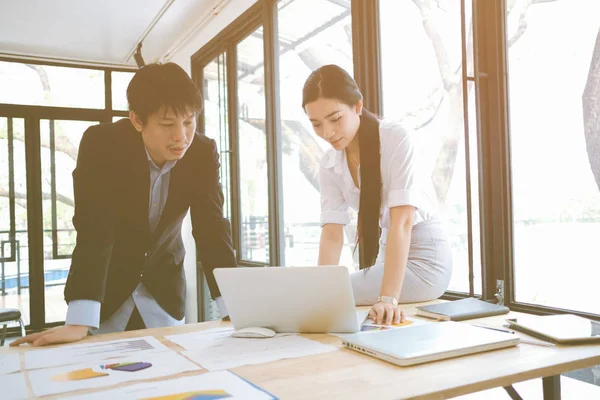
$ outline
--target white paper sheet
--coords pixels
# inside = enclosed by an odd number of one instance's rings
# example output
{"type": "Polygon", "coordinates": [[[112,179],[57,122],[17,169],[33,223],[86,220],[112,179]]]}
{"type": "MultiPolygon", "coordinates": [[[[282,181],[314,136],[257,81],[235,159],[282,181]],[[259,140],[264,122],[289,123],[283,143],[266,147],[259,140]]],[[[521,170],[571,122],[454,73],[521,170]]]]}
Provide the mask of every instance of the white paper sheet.
{"type": "Polygon", "coordinates": [[[210,371],[227,369],[245,365],[259,364],[289,358],[295,358],[339,350],[336,346],[326,345],[297,335],[283,334],[272,338],[260,339],[231,338],[232,328],[217,328],[204,331],[177,335],[167,336],[168,339],[184,347],[192,349],[181,353],[210,371]]]}
{"type": "Polygon", "coordinates": [[[30,397],[28,392],[24,375],[21,373],[17,373],[13,374],[5,375],[0,375],[0,398],[3,400],[25,400],[30,397]]]}
{"type": "Polygon", "coordinates": [[[0,375],[9,374],[15,372],[20,371],[21,367],[20,366],[20,362],[19,353],[5,353],[0,355],[0,375]]]}
{"type": "Polygon", "coordinates": [[[186,350],[191,350],[217,346],[227,342],[230,338],[235,329],[228,327],[226,328],[216,328],[193,332],[165,336],[166,339],[180,346],[186,350]]]}
{"type": "Polygon", "coordinates": [[[98,388],[132,381],[161,378],[189,371],[197,371],[202,370],[198,366],[176,353],[171,351],[137,354],[133,356],[109,359],[104,362],[93,362],[29,371],[29,377],[34,395],[41,396],[62,393],[85,389],[98,388]],[[131,371],[120,370],[112,368],[110,364],[125,364],[128,363],[148,363],[152,365],[147,368],[131,371]]]}
{"type": "Polygon", "coordinates": [[[169,351],[169,349],[153,337],[148,336],[144,337],[103,342],[86,343],[61,346],[53,348],[47,349],[29,351],[25,353],[25,369],[30,369],[45,368],[72,364],[105,360],[112,358],[133,355],[137,355],[142,356],[148,353],[153,353],[163,351],[169,351]]]}
{"type": "MultiPolygon", "coordinates": [[[[200,398],[205,397],[215,399],[219,398],[253,400],[268,400],[276,398],[234,374],[228,371],[214,372],[162,381],[138,384],[117,389],[90,394],[86,394],[85,400],[104,400],[108,399],[115,400],[169,400],[175,398],[193,398],[194,394],[200,398]],[[212,393],[213,397],[209,397],[212,393]]],[[[70,397],[62,400],[76,400],[80,397],[70,397]]]]}

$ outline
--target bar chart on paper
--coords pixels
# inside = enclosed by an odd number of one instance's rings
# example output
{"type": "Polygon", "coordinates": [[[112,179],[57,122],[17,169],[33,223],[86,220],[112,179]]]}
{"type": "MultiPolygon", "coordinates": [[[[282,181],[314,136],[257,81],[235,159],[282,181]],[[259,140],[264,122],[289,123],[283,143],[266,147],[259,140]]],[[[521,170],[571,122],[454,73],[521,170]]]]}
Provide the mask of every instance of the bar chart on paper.
{"type": "Polygon", "coordinates": [[[109,362],[92,362],[28,371],[32,390],[36,396],[44,396],[86,389],[100,388],[139,380],[160,379],[186,372],[201,371],[201,368],[189,360],[173,351],[144,354],[143,359],[136,355],[114,359],[109,362]]]}
{"type": "Polygon", "coordinates": [[[25,353],[25,369],[31,369],[46,368],[50,367],[103,360],[118,357],[135,355],[142,356],[145,354],[167,351],[171,351],[154,337],[145,337],[96,343],[87,343],[64,346],[57,348],[29,351],[25,353]]]}

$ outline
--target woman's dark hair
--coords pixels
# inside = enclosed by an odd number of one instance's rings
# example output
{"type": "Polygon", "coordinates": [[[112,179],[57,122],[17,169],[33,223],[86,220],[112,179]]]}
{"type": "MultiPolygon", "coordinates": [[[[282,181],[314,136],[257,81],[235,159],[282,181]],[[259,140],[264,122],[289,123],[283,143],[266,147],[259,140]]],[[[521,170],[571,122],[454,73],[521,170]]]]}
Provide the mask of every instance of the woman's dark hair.
{"type": "MultiPolygon", "coordinates": [[[[379,120],[375,115],[363,109],[357,134],[358,138],[361,168],[360,169],[360,201],[356,241],[359,246],[359,261],[360,269],[365,269],[375,264],[379,249],[379,240],[381,232],[379,222],[381,203],[381,191],[382,183],[380,161],[380,149],[379,120]]],[[[303,91],[302,107],[304,108],[306,104],[322,98],[338,100],[351,107],[355,106],[363,97],[354,79],[343,69],[335,65],[325,65],[312,72],[304,84],[303,91]]]]}
{"type": "Polygon", "coordinates": [[[185,71],[175,63],[153,63],[140,68],[133,77],[127,89],[127,97],[130,110],[135,112],[145,125],[149,116],[164,106],[166,110],[171,109],[177,115],[183,115],[190,110],[197,113],[202,110],[203,102],[201,93],[185,71]]]}

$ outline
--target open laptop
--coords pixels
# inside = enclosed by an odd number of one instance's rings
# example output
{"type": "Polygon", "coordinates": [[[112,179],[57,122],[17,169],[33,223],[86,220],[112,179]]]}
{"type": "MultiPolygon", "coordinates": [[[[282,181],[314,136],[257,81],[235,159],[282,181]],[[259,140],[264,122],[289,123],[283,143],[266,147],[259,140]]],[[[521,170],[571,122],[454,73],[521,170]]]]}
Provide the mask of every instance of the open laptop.
{"type": "Polygon", "coordinates": [[[341,266],[316,266],[314,267],[252,267],[218,268],[213,271],[234,328],[237,330],[250,327],[262,327],[271,329],[277,332],[296,333],[351,333],[359,331],[361,322],[356,311],[348,268],[341,266]]]}
{"type": "Polygon", "coordinates": [[[446,322],[438,322],[402,329],[397,329],[367,333],[358,333],[343,337],[343,343],[346,347],[400,366],[406,366],[471,354],[518,345],[520,338],[513,334],[475,327],[468,324],[450,321],[446,322]]]}

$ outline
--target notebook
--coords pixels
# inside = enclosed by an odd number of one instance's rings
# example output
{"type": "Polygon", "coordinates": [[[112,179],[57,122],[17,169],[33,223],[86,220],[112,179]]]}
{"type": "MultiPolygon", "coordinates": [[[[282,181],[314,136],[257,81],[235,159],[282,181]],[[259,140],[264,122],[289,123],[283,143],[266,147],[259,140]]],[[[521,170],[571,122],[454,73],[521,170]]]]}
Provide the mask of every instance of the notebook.
{"type": "Polygon", "coordinates": [[[417,307],[416,315],[442,320],[460,321],[469,319],[473,319],[505,314],[510,311],[507,307],[487,302],[474,298],[464,298],[466,299],[457,300],[449,302],[417,307]]]}
{"type": "Polygon", "coordinates": [[[560,344],[575,344],[600,343],[600,322],[595,321],[571,314],[563,314],[561,315],[553,315],[541,316],[527,315],[512,319],[507,319],[510,328],[517,330],[540,339],[560,344]]]}
{"type": "Polygon", "coordinates": [[[381,331],[370,333],[362,332],[344,336],[342,340],[345,347],[380,359],[401,366],[406,366],[488,351],[517,345],[521,341],[517,335],[470,326],[472,325],[448,321],[405,328],[381,331]]]}

